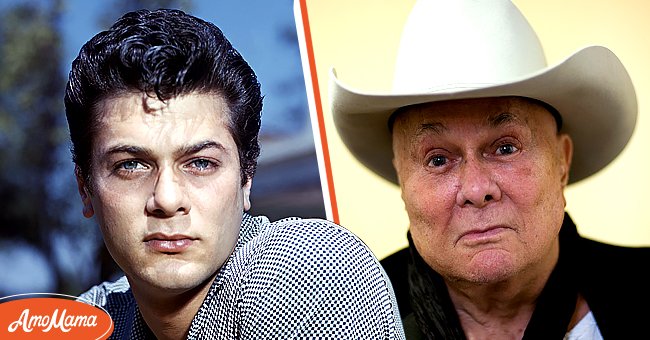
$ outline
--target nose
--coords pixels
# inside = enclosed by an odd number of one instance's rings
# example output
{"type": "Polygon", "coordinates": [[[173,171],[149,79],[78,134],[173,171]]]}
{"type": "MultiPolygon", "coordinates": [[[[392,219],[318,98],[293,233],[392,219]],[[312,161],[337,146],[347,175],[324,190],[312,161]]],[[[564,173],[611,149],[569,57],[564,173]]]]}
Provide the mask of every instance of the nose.
{"type": "Polygon", "coordinates": [[[459,189],[457,193],[457,205],[462,207],[469,206],[473,206],[477,208],[481,208],[494,201],[499,201],[501,198],[501,191],[498,185],[495,181],[492,173],[479,159],[473,158],[469,158],[464,160],[460,166],[459,185],[459,189]]]}
{"type": "Polygon", "coordinates": [[[148,213],[160,217],[170,217],[176,215],[183,215],[189,213],[191,206],[184,187],[181,181],[175,173],[172,168],[168,167],[160,170],[152,193],[147,202],[146,207],[148,213]]]}

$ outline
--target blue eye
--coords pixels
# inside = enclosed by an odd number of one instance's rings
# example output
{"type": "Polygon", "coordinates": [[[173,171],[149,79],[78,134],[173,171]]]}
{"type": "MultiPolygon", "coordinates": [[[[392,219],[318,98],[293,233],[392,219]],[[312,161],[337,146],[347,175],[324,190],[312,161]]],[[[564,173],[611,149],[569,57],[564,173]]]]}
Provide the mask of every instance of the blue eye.
{"type": "Polygon", "coordinates": [[[141,163],[137,161],[133,160],[130,160],[128,161],[123,162],[119,165],[122,169],[127,170],[135,170],[143,167],[141,163]]]}
{"type": "Polygon", "coordinates": [[[194,167],[201,170],[204,170],[214,166],[215,164],[212,162],[208,160],[204,159],[197,159],[193,161],[192,160],[191,165],[194,167]]]}
{"type": "Polygon", "coordinates": [[[430,160],[428,164],[429,166],[438,167],[445,165],[447,162],[447,158],[443,156],[437,155],[438,156],[433,156],[430,160]]]}

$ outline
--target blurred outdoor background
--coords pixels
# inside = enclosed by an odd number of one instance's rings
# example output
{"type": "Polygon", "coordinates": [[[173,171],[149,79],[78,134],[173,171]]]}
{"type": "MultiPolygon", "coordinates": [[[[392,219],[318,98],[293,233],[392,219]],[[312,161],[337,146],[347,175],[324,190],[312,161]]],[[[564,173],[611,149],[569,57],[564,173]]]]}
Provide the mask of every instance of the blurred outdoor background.
{"type": "Polygon", "coordinates": [[[292,0],[248,0],[244,1],[204,0],[124,0],[102,1],[74,0],[1,0],[0,5],[0,296],[31,292],[57,292],[75,295],[104,280],[114,278],[117,269],[105,249],[95,221],[83,218],[73,173],[63,102],[63,94],[70,66],[82,45],[98,32],[107,28],[126,11],[142,8],[179,8],[219,26],[256,72],[265,96],[261,134],[262,152],[252,191],[252,213],[266,215],[273,219],[286,216],[325,217],[325,214],[294,21],[292,0]]]}

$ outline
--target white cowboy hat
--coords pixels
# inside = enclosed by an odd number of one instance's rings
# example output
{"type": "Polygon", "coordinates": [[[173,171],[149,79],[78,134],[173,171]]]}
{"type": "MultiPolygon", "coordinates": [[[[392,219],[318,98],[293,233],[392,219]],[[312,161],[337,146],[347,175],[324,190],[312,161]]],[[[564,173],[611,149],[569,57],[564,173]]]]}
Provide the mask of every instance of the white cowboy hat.
{"type": "Polygon", "coordinates": [[[554,107],[562,115],[563,124],[562,131],[573,137],[574,153],[569,183],[574,183],[595,173],[612,161],[622,150],[632,135],[637,115],[636,95],[630,78],[620,60],[608,49],[598,46],[587,47],[575,53],[556,65],[547,66],[542,48],[534,31],[520,12],[509,0],[418,0],[409,16],[402,35],[396,63],[393,87],[391,93],[369,93],[350,88],[339,81],[332,69],[330,91],[333,118],[340,137],[354,156],[367,167],[389,181],[397,183],[397,177],[392,164],[392,143],[388,125],[389,117],[398,108],[419,103],[479,97],[520,96],[540,100],[554,107]]]}

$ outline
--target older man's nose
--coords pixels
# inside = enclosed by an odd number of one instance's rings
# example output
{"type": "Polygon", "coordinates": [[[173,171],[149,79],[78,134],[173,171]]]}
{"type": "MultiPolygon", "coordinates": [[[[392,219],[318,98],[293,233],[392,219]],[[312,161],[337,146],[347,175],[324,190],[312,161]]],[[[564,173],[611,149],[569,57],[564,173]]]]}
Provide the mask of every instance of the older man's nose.
{"type": "Polygon", "coordinates": [[[457,195],[457,204],[460,206],[473,206],[478,208],[485,207],[488,203],[501,200],[501,190],[493,178],[492,174],[486,166],[476,159],[465,159],[460,166],[459,182],[460,186],[457,195]]]}
{"type": "Polygon", "coordinates": [[[183,184],[176,173],[170,168],[161,169],[151,195],[147,201],[146,208],[149,214],[161,217],[170,217],[176,215],[189,213],[191,206],[185,189],[183,184]]]}

